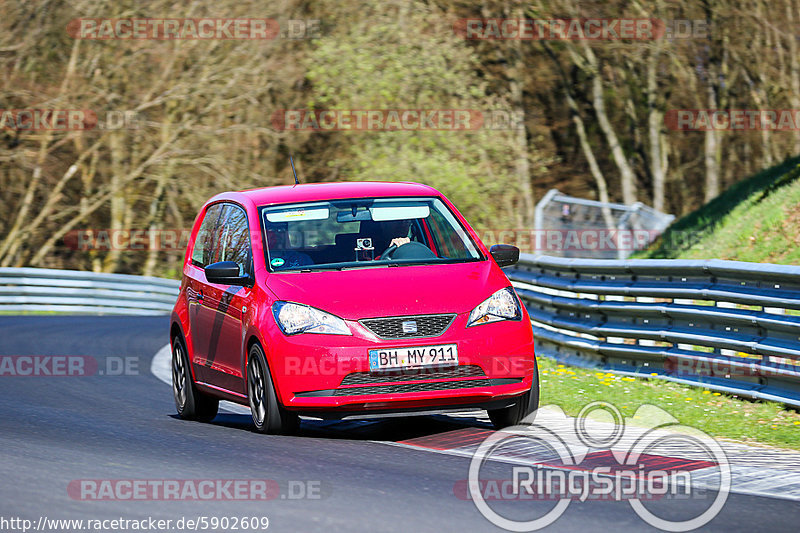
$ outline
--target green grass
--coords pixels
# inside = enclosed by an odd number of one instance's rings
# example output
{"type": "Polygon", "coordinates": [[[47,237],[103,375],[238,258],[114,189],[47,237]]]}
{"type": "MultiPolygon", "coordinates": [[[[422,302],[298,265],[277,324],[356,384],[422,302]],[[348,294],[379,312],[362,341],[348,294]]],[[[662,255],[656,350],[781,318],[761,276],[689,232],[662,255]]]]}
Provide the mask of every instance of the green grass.
{"type": "Polygon", "coordinates": [[[795,157],[733,185],[718,197],[696,211],[685,216],[674,223],[651,248],[634,255],[638,258],[720,259],[785,264],[800,264],[800,157],[795,157]]]}
{"type": "Polygon", "coordinates": [[[541,405],[554,404],[560,406],[569,416],[576,416],[587,403],[602,400],[615,405],[625,417],[632,417],[638,407],[644,404],[650,404],[664,409],[682,424],[697,428],[716,438],[724,438],[749,443],[767,444],[789,449],[800,449],[800,413],[775,402],[752,401],[728,395],[658,379],[644,379],[627,377],[593,370],[566,366],[543,357],[538,359],[541,385],[541,405]]]}

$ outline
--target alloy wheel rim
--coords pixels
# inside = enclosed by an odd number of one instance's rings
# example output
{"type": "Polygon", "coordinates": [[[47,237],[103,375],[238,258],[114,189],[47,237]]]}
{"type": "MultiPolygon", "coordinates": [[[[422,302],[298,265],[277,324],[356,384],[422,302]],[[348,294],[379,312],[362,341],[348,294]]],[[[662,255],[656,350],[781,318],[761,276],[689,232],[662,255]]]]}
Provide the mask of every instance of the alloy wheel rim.
{"type": "Polygon", "coordinates": [[[264,386],[263,373],[259,361],[254,356],[250,361],[249,384],[249,395],[251,411],[253,412],[256,423],[260,425],[264,422],[266,415],[266,408],[264,400],[264,386]]]}
{"type": "Polygon", "coordinates": [[[173,375],[173,388],[176,399],[181,407],[185,406],[186,396],[186,373],[183,358],[182,349],[179,343],[176,343],[173,350],[173,363],[172,367],[173,375]]]}

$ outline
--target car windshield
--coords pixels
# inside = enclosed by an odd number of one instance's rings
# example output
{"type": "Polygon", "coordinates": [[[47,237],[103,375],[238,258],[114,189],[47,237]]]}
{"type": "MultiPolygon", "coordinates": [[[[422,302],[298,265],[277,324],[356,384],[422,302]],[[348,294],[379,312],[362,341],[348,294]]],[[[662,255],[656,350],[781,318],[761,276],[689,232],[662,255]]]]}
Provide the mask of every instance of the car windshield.
{"type": "Polygon", "coordinates": [[[478,261],[483,259],[476,245],[446,205],[439,198],[364,198],[262,207],[261,215],[266,241],[267,263],[271,271],[330,270],[478,261]]]}

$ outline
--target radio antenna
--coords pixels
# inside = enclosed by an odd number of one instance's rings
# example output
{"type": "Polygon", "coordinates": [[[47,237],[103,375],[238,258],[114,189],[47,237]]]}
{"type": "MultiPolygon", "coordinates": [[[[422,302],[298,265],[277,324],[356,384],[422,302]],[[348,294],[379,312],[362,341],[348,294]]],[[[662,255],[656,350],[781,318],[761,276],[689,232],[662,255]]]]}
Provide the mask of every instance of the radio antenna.
{"type": "Polygon", "coordinates": [[[293,173],[295,182],[295,185],[299,185],[299,183],[294,165],[292,156],[290,154],[290,160],[293,173]]]}

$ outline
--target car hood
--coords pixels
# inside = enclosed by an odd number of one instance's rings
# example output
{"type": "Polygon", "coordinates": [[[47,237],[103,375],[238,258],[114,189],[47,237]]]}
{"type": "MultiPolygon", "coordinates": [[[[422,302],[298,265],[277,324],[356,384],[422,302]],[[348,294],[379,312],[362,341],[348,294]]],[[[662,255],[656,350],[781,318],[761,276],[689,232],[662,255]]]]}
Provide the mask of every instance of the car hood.
{"type": "Polygon", "coordinates": [[[332,271],[272,273],[268,276],[267,286],[279,300],[291,301],[316,307],[346,319],[358,319],[370,317],[441,313],[462,313],[470,311],[497,290],[509,285],[508,280],[500,269],[490,259],[478,262],[441,265],[426,265],[332,271]]]}

